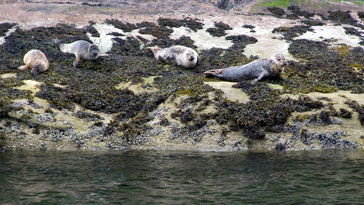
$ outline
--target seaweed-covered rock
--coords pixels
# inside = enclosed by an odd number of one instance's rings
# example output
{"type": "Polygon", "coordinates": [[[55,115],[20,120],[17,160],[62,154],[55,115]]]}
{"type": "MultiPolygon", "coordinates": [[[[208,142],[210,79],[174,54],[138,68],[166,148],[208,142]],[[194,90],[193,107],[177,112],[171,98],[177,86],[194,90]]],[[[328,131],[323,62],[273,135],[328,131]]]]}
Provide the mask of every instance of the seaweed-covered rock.
{"type": "Polygon", "coordinates": [[[225,31],[228,30],[232,30],[232,28],[228,25],[224,23],[220,22],[215,22],[214,26],[216,27],[214,28],[208,28],[206,31],[212,36],[218,37],[227,35],[225,31]]]}
{"type": "Polygon", "coordinates": [[[136,29],[139,28],[135,25],[130,23],[124,23],[117,19],[108,19],[104,21],[106,22],[105,23],[112,25],[116,28],[123,30],[125,32],[131,32],[131,31],[136,29]]]}
{"type": "Polygon", "coordinates": [[[181,20],[165,18],[159,18],[158,20],[158,24],[162,27],[167,27],[165,26],[172,27],[179,27],[183,26],[188,28],[192,30],[192,31],[196,31],[203,28],[203,23],[199,22],[198,19],[195,19],[187,17],[181,20]]]}
{"type": "Polygon", "coordinates": [[[10,29],[16,25],[17,24],[11,23],[4,23],[0,24],[0,37],[3,36],[5,36],[5,33],[10,29]]]}
{"type": "Polygon", "coordinates": [[[298,6],[292,5],[290,6],[288,6],[287,9],[291,11],[294,15],[306,17],[304,18],[310,18],[314,16],[314,13],[303,10],[298,6]]]}
{"type": "Polygon", "coordinates": [[[297,37],[309,31],[313,31],[314,30],[310,27],[312,26],[299,25],[298,26],[288,27],[280,27],[273,29],[272,33],[283,33],[284,39],[287,40],[291,40],[296,37],[297,37]]]}
{"type": "Polygon", "coordinates": [[[277,7],[267,7],[267,10],[273,14],[274,15],[279,16],[283,16],[285,13],[284,9],[277,7]]]}

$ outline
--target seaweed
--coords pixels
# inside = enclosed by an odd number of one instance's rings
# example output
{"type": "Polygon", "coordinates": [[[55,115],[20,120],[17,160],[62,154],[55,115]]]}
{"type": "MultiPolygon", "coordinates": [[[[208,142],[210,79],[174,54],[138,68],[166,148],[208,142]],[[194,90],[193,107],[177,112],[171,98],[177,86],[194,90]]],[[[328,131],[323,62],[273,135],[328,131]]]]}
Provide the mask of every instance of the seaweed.
{"type": "Polygon", "coordinates": [[[293,5],[289,6],[286,8],[292,12],[292,14],[299,16],[302,16],[308,19],[309,18],[313,17],[316,14],[307,11],[301,10],[302,9],[298,6],[293,5]]]}
{"type": "Polygon", "coordinates": [[[284,9],[276,7],[267,7],[267,10],[273,14],[274,15],[280,17],[284,15],[285,13],[284,9]]]}
{"type": "Polygon", "coordinates": [[[100,35],[98,31],[91,25],[89,25],[85,27],[86,32],[87,32],[91,34],[91,36],[96,37],[100,37],[100,35]]]}
{"type": "Polygon", "coordinates": [[[87,122],[94,121],[103,120],[103,119],[100,115],[86,112],[82,111],[77,111],[77,112],[72,114],[72,116],[74,116],[78,118],[82,119],[87,122]]]}
{"type": "Polygon", "coordinates": [[[321,26],[326,25],[325,23],[318,20],[303,20],[300,22],[309,26],[321,26]]]}
{"type": "Polygon", "coordinates": [[[240,49],[244,49],[246,45],[251,44],[253,44],[257,42],[257,40],[256,38],[245,35],[230,35],[232,36],[228,36],[224,39],[229,40],[231,40],[234,44],[228,49],[232,49],[236,50],[240,49]]]}
{"type": "Polygon", "coordinates": [[[169,28],[165,27],[161,27],[153,23],[147,22],[143,22],[136,25],[140,28],[139,33],[144,34],[148,34],[152,35],[157,38],[167,38],[172,32],[173,34],[173,30],[169,28]]]}
{"type": "Polygon", "coordinates": [[[16,25],[17,24],[11,23],[1,23],[0,26],[0,36],[5,36],[6,32],[10,29],[16,25]]]}
{"type": "Polygon", "coordinates": [[[312,26],[300,25],[296,25],[298,26],[288,27],[282,27],[274,28],[272,32],[273,33],[280,32],[278,33],[283,33],[284,39],[287,40],[293,40],[293,38],[297,37],[309,31],[313,31],[314,30],[310,27],[312,26]]]}
{"type": "Polygon", "coordinates": [[[131,32],[131,31],[136,29],[139,28],[135,25],[130,23],[124,23],[117,19],[107,19],[106,18],[105,23],[112,25],[116,28],[123,30],[125,32],[131,32]]]}
{"type": "Polygon", "coordinates": [[[187,17],[181,20],[175,19],[165,18],[161,18],[161,16],[158,20],[158,24],[162,27],[179,27],[183,26],[188,28],[195,32],[198,30],[203,28],[203,23],[199,22],[198,19],[194,19],[189,17],[187,17]]]}
{"type": "Polygon", "coordinates": [[[343,11],[339,10],[337,11],[329,11],[328,14],[328,19],[342,24],[346,24],[358,27],[364,29],[364,26],[359,23],[351,16],[350,11],[343,11]]]}
{"type": "Polygon", "coordinates": [[[180,20],[176,19],[164,18],[160,17],[159,19],[158,17],[158,24],[163,27],[165,26],[174,27],[180,27],[184,26],[184,23],[180,20]]]}
{"type": "Polygon", "coordinates": [[[244,26],[243,24],[243,28],[254,29],[256,27],[252,25],[245,24],[244,26]]]}
{"type": "Polygon", "coordinates": [[[362,19],[364,19],[364,12],[359,12],[357,13],[359,18],[362,19]]]}
{"type": "Polygon", "coordinates": [[[336,21],[340,23],[352,25],[357,23],[357,21],[353,19],[351,15],[350,16],[350,11],[343,11],[339,10],[337,11],[329,11],[328,14],[328,19],[331,20],[336,21]]]}
{"type": "Polygon", "coordinates": [[[354,28],[350,27],[344,27],[345,31],[346,34],[350,35],[359,36],[357,37],[362,37],[362,33],[364,32],[361,32],[354,28]]]}
{"type": "Polygon", "coordinates": [[[215,37],[219,37],[227,35],[225,31],[228,30],[232,30],[232,28],[228,25],[224,23],[220,22],[215,22],[214,24],[215,28],[208,28],[206,31],[211,34],[210,35],[215,37]]]}

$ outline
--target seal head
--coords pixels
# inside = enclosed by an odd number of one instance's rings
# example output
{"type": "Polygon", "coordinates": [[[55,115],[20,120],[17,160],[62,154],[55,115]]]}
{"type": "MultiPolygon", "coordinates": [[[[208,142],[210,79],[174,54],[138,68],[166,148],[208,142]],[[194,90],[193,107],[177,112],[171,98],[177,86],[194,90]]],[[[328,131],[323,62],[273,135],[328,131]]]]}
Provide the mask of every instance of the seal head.
{"type": "Polygon", "coordinates": [[[95,60],[93,59],[97,59],[99,55],[99,49],[97,45],[91,44],[89,47],[88,52],[90,57],[88,58],[95,60]]]}
{"type": "Polygon", "coordinates": [[[36,61],[35,62],[33,68],[31,71],[33,73],[38,73],[46,71],[48,68],[48,66],[44,61],[38,60],[36,61]]]}
{"type": "Polygon", "coordinates": [[[159,60],[165,63],[173,64],[186,68],[191,68],[195,67],[198,61],[199,57],[197,53],[194,49],[183,46],[177,45],[171,47],[162,49],[157,46],[152,47],[148,47],[153,53],[156,60],[159,60]]]}
{"type": "Polygon", "coordinates": [[[275,75],[279,75],[278,76],[283,72],[285,67],[287,64],[287,62],[284,56],[280,54],[277,54],[273,56],[269,59],[273,62],[270,65],[270,72],[275,75]]]}

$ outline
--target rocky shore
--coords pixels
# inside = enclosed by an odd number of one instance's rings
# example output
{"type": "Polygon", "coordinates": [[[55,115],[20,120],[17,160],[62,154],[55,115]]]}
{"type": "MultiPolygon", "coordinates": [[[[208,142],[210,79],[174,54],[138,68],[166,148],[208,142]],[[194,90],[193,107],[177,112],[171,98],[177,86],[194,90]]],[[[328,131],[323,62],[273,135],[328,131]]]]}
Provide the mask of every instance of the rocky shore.
{"type": "Polygon", "coordinates": [[[0,150],[110,150],[139,149],[221,151],[256,150],[309,150],[331,148],[363,148],[364,144],[364,13],[357,10],[351,12],[335,10],[318,13],[295,6],[284,9],[269,7],[261,14],[248,14],[241,9],[221,10],[217,5],[200,1],[192,5],[179,5],[174,1],[165,4],[163,11],[155,15],[152,7],[144,13],[137,9],[147,7],[149,2],[110,7],[114,1],[99,1],[100,5],[96,6],[81,4],[43,4],[32,2],[0,5],[0,11],[11,7],[22,11],[3,18],[0,23],[0,150]],[[204,78],[203,71],[249,63],[254,60],[269,57],[279,52],[290,60],[281,78],[265,79],[253,85],[248,82],[233,83],[204,78]],[[157,61],[146,47],[153,46],[167,47],[176,44],[196,48],[201,60],[195,69],[185,69],[157,61]],[[56,38],[66,43],[83,39],[97,44],[104,56],[95,61],[82,61],[76,69],[72,65],[75,56],[62,53],[52,41],[56,38]],[[21,65],[23,56],[29,49],[40,49],[47,55],[51,69],[38,75],[31,74],[29,70],[20,71],[16,68],[21,65]],[[26,14],[32,16],[33,20],[22,18],[26,14]],[[185,6],[192,11],[186,16],[185,6]],[[68,14],[60,15],[66,9],[70,10],[68,14]],[[125,11],[124,15],[118,11],[125,11]]]}

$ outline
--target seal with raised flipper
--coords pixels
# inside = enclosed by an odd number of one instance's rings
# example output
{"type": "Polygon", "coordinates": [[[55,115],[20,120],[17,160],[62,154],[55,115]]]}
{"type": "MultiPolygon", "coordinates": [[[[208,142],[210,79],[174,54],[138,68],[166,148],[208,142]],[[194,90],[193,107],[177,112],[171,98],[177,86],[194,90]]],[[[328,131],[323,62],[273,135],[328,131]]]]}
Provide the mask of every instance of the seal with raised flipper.
{"type": "Polygon", "coordinates": [[[279,54],[277,54],[272,57],[268,59],[263,59],[257,60],[245,65],[231,67],[220,69],[209,70],[203,73],[207,77],[216,77],[225,80],[229,81],[238,82],[245,80],[252,80],[252,83],[255,83],[260,80],[264,77],[268,77],[279,76],[283,70],[286,64],[286,60],[284,56],[279,54]]]}
{"type": "Polygon", "coordinates": [[[195,67],[199,59],[199,57],[197,53],[194,49],[188,47],[177,45],[166,48],[159,48],[158,46],[150,47],[148,48],[153,52],[155,59],[171,64],[172,63],[178,66],[180,66],[186,68],[191,68],[195,67]]]}
{"type": "Polygon", "coordinates": [[[41,51],[37,49],[32,49],[25,54],[23,60],[25,64],[25,65],[18,67],[19,70],[25,70],[29,68],[33,69],[30,71],[33,73],[39,73],[48,70],[49,66],[49,62],[45,54],[41,51]]]}
{"type": "Polygon", "coordinates": [[[77,67],[81,59],[90,60],[96,60],[99,56],[99,50],[98,46],[87,41],[83,40],[79,40],[72,43],[66,44],[61,44],[59,40],[55,38],[55,43],[59,46],[60,50],[64,53],[70,53],[74,54],[76,58],[72,66],[77,67]]]}

